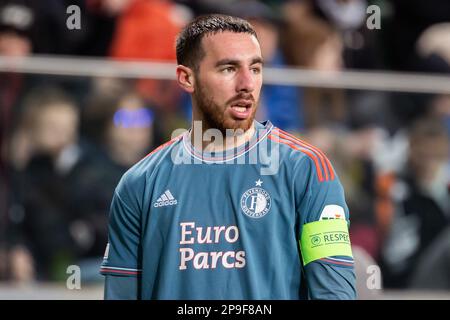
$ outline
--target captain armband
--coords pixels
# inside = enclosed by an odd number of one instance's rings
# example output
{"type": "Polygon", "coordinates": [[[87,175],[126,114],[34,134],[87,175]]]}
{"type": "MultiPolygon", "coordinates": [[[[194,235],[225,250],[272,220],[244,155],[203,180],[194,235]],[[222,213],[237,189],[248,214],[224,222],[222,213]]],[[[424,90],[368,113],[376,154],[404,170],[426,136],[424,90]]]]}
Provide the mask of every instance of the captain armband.
{"type": "Polygon", "coordinates": [[[349,237],[347,221],[343,219],[333,219],[329,220],[322,220],[304,224],[300,241],[300,246],[303,259],[303,264],[306,265],[309,263],[322,258],[332,256],[344,256],[353,257],[352,254],[351,245],[349,237]]]}

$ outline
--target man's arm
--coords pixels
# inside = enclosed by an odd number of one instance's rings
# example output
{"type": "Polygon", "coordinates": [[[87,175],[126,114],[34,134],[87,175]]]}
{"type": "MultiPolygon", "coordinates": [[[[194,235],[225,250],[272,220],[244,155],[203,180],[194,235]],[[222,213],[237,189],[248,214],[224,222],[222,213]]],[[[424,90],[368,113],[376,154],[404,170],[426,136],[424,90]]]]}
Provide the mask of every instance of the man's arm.
{"type": "Polygon", "coordinates": [[[109,220],[108,236],[109,242],[107,246],[104,259],[101,268],[101,273],[106,276],[105,282],[104,295],[104,299],[140,299],[139,288],[141,271],[138,251],[140,250],[140,214],[138,206],[133,203],[133,199],[122,190],[123,195],[118,194],[123,187],[120,183],[113,197],[111,205],[109,220]]]}
{"type": "Polygon", "coordinates": [[[105,279],[104,296],[104,300],[136,300],[140,299],[138,288],[138,277],[122,277],[118,276],[106,275],[105,279]]]}
{"type": "Polygon", "coordinates": [[[349,214],[344,195],[344,191],[338,177],[327,158],[318,164],[307,157],[299,168],[306,179],[300,179],[296,187],[300,188],[303,182],[303,189],[298,204],[298,211],[300,219],[300,237],[299,242],[303,266],[310,299],[356,299],[354,264],[348,231],[349,219],[349,214]],[[322,172],[319,180],[318,170],[322,172]]]}
{"type": "Polygon", "coordinates": [[[353,267],[347,268],[336,265],[324,263],[319,261],[315,261],[305,266],[306,282],[307,280],[309,298],[315,300],[352,300],[356,299],[355,278],[353,267]]]}

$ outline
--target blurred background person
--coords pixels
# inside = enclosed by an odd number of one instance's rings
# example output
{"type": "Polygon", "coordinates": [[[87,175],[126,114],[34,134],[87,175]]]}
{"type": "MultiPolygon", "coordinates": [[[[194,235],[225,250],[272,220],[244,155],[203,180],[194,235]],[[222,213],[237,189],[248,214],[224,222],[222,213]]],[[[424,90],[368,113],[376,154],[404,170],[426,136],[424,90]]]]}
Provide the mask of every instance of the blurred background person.
{"type": "Polygon", "coordinates": [[[408,137],[409,144],[408,159],[403,170],[391,176],[384,195],[389,197],[392,204],[385,239],[383,245],[381,258],[386,287],[406,287],[410,286],[411,276],[424,253],[443,230],[450,225],[450,197],[449,190],[450,180],[449,167],[450,153],[448,133],[441,119],[432,117],[417,120],[411,128],[408,137]]]}
{"type": "Polygon", "coordinates": [[[10,145],[12,149],[10,161],[13,174],[13,189],[10,212],[10,277],[16,280],[63,280],[66,276],[66,266],[76,264],[83,268],[83,281],[94,281],[101,279],[98,273],[98,267],[104,252],[104,244],[107,240],[107,216],[114,188],[125,171],[152,150],[154,113],[137,94],[125,89],[112,95],[103,95],[92,98],[89,105],[81,111],[75,103],[61,88],[43,87],[31,92],[25,99],[23,116],[18,123],[10,145]],[[80,120],[83,134],[79,134],[80,120]],[[29,271],[26,265],[33,266],[29,271]]]}
{"type": "MultiPolygon", "coordinates": [[[[288,64],[310,69],[322,71],[340,71],[344,66],[342,57],[343,51],[343,45],[341,36],[335,28],[327,21],[316,14],[314,10],[314,2],[308,1],[289,1],[283,7],[283,12],[286,19],[286,26],[283,33],[282,44],[286,49],[286,57],[288,64]]],[[[304,88],[304,98],[305,126],[308,129],[322,125],[338,125],[345,121],[345,98],[344,94],[341,90],[327,89],[304,88]]]]}
{"type": "MultiPolygon", "coordinates": [[[[32,51],[31,29],[33,29],[35,21],[35,16],[32,8],[19,3],[9,2],[0,3],[0,56],[11,57],[24,57],[30,55],[32,51]]],[[[20,93],[23,86],[23,75],[10,72],[10,73],[0,73],[0,154],[0,174],[4,177],[5,173],[1,168],[4,168],[5,144],[11,128],[11,120],[14,106],[19,98],[20,93]]]]}
{"type": "Polygon", "coordinates": [[[150,152],[153,145],[159,141],[155,137],[155,113],[152,108],[142,97],[133,90],[131,85],[122,84],[121,88],[114,92],[105,92],[100,89],[91,96],[82,114],[82,130],[84,138],[91,143],[91,150],[100,158],[108,163],[107,169],[109,173],[111,184],[107,183],[108,187],[108,192],[112,193],[115,186],[124,172],[150,152]]]}
{"type": "MultiPolygon", "coordinates": [[[[12,208],[14,213],[11,217],[15,232],[11,241],[16,246],[24,246],[31,253],[37,279],[55,279],[55,273],[62,272],[60,264],[68,262],[75,246],[75,240],[70,233],[70,226],[73,216],[71,210],[71,193],[69,187],[69,177],[74,173],[82,158],[82,153],[78,141],[78,127],[79,117],[77,107],[65,93],[53,88],[40,88],[30,94],[25,100],[23,116],[12,138],[11,146],[11,171],[17,173],[13,177],[12,208]]],[[[21,267],[12,265],[12,271],[21,267]]]]}
{"type": "Polygon", "coordinates": [[[450,271],[450,227],[448,227],[438,235],[423,253],[411,277],[410,288],[418,290],[437,290],[441,291],[450,290],[450,271]]]}
{"type": "MultiPolygon", "coordinates": [[[[398,0],[394,1],[390,1],[392,15],[389,22],[389,32],[386,32],[385,47],[392,48],[386,52],[386,60],[389,68],[396,70],[406,70],[411,71],[418,70],[418,53],[415,49],[416,43],[422,33],[432,25],[450,21],[450,2],[443,0],[432,0],[425,2],[418,0],[398,0]]],[[[444,38],[441,42],[445,43],[444,38]]]]}
{"type": "MultiPolygon", "coordinates": [[[[131,59],[140,60],[149,60],[163,62],[176,62],[174,46],[176,36],[181,29],[192,17],[191,13],[188,8],[168,0],[121,0],[122,6],[122,12],[117,21],[109,50],[110,57],[114,59],[127,60],[131,59]]],[[[155,108],[162,110],[167,114],[176,114],[181,96],[181,92],[174,81],[143,79],[136,82],[136,86],[138,93],[151,102],[155,108]]]]}

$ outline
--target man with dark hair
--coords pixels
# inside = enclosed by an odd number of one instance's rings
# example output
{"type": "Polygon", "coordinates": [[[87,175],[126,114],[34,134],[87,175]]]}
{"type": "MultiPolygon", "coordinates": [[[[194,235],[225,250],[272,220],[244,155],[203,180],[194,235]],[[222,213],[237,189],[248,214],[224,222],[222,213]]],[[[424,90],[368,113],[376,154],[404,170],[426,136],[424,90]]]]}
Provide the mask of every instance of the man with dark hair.
{"type": "Polygon", "coordinates": [[[202,45],[202,40],[205,35],[211,35],[226,31],[234,33],[245,33],[252,35],[256,38],[257,36],[251,25],[244,20],[232,16],[216,15],[208,19],[196,19],[191,28],[185,28],[180,34],[176,43],[176,49],[177,63],[198,70],[199,64],[202,59],[206,54],[205,49],[202,45]]]}
{"type": "Polygon", "coordinates": [[[260,123],[254,120],[260,97],[263,61],[257,36],[251,25],[242,19],[221,15],[200,16],[184,28],[177,41],[177,80],[182,89],[191,94],[193,106],[193,126],[152,152],[129,170],[122,178],[115,191],[110,213],[109,241],[101,271],[106,276],[105,291],[106,299],[351,299],[355,298],[355,278],[348,229],[349,214],[341,184],[330,162],[320,150],[275,127],[268,121],[260,123]]]}

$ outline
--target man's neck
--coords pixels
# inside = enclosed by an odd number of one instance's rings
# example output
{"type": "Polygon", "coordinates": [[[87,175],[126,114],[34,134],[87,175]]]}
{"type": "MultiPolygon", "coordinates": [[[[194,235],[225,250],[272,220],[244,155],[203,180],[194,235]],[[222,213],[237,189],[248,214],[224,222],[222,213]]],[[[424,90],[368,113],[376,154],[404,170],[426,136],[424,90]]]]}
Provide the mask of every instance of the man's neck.
{"type": "MultiPolygon", "coordinates": [[[[236,148],[248,142],[253,136],[255,132],[255,125],[253,121],[250,128],[244,132],[243,130],[234,130],[234,134],[223,134],[218,130],[207,130],[213,128],[203,128],[202,127],[200,131],[194,120],[191,127],[192,128],[190,137],[192,145],[197,149],[206,152],[223,152],[223,151],[236,148]]],[[[227,130],[231,132],[233,130],[227,130]]]]}

